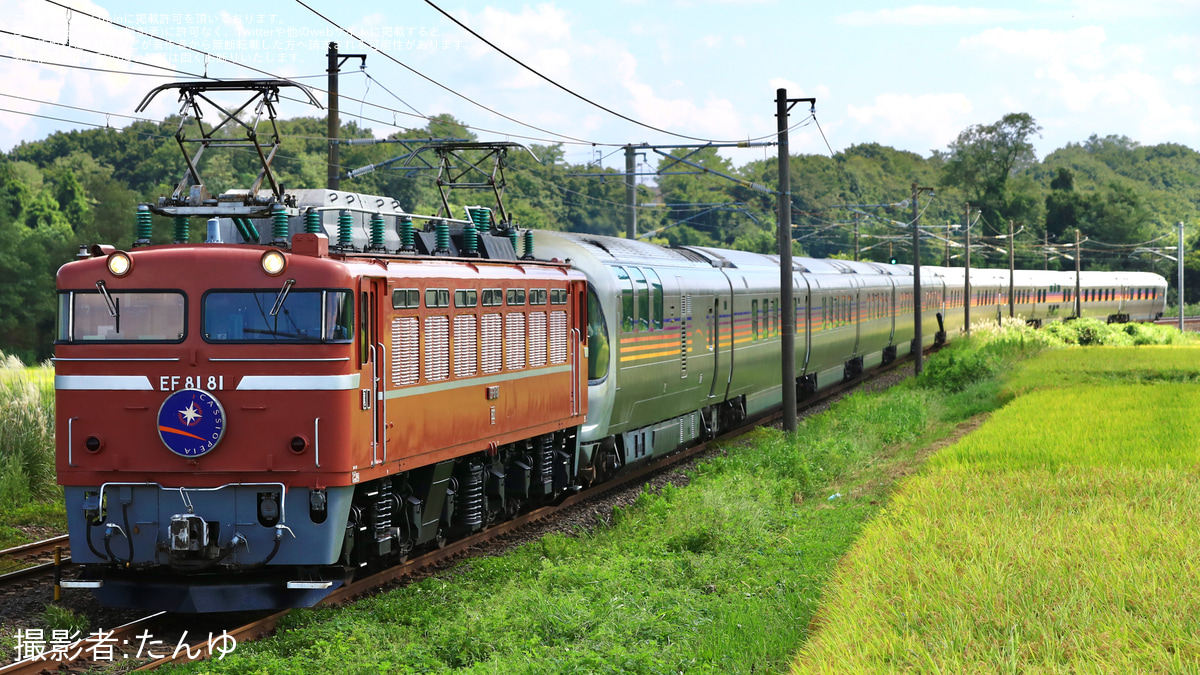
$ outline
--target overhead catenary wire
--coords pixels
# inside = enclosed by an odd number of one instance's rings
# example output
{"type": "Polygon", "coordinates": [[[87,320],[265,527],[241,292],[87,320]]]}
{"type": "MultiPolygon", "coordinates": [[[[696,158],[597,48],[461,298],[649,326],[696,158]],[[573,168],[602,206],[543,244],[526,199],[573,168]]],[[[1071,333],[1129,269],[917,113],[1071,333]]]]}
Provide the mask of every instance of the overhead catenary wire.
{"type": "MultiPolygon", "coordinates": [[[[428,5],[479,40],[526,70],[552,85],[588,104],[621,119],[650,130],[679,138],[705,143],[727,143],[742,142],[739,140],[716,140],[693,136],[670,131],[635,119],[594,101],[554,80],[520,60],[457,19],[430,0],[424,0],[428,5]]],[[[776,134],[768,134],[750,141],[760,140],[774,136],[776,134]]]]}
{"type": "MultiPolygon", "coordinates": [[[[203,50],[143,31],[133,27],[68,6],[54,0],[43,0],[48,3],[79,14],[137,34],[158,41],[204,56],[209,59],[226,63],[275,79],[290,81],[294,80],[244,63],[240,63],[203,50]]],[[[554,143],[570,142],[585,145],[618,145],[616,144],[601,144],[583,140],[565,141],[510,133],[459,123],[464,128],[486,133],[509,136],[526,140],[554,143]]],[[[416,114],[379,104],[361,100],[344,94],[338,94],[349,101],[363,103],[396,114],[411,116],[430,122],[435,120],[421,114],[416,114]]],[[[68,64],[57,64],[29,59],[22,59],[18,57],[6,57],[46,65],[65,67],[76,67],[86,69],[90,68],[68,64]]],[[[189,74],[184,71],[175,71],[185,76],[203,79],[211,79],[220,81],[225,78],[207,76],[207,67],[204,75],[189,74]]],[[[118,74],[140,75],[162,77],[157,75],[134,73],[126,73],[122,71],[106,71],[102,69],[94,69],[103,72],[112,72],[118,74]]],[[[327,90],[311,85],[304,85],[309,89],[318,92],[328,94],[327,90]]],[[[386,121],[360,116],[363,119],[386,125],[390,125],[386,121]]],[[[304,103],[308,102],[281,95],[282,99],[304,103]]],[[[400,125],[395,124],[394,119],[390,126],[406,129],[400,125]]],[[[388,58],[404,66],[389,55],[383,54],[388,58]]],[[[123,58],[114,55],[102,54],[117,59],[123,58]]],[[[354,35],[337,25],[337,27],[350,35],[354,35]]],[[[553,132],[543,131],[553,136],[559,136],[553,132]]],[[[307,79],[315,76],[302,76],[307,79]]],[[[451,91],[439,83],[433,82],[451,91]]],[[[344,113],[350,116],[354,116],[349,113],[344,113]]]]}
{"type": "Polygon", "coordinates": [[[556,132],[521,121],[487,106],[427,76],[395,58],[366,41],[317,10],[303,0],[294,0],[299,4],[341,31],[349,35],[377,53],[428,82],[484,110],[516,124],[547,134],[576,142],[597,145],[618,145],[609,143],[600,143],[556,132]]]}

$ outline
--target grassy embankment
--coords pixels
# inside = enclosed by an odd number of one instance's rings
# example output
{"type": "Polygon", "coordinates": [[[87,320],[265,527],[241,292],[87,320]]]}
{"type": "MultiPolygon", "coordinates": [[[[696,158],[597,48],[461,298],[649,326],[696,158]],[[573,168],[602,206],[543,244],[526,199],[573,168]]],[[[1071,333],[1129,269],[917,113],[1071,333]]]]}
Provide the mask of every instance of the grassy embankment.
{"type": "Polygon", "coordinates": [[[23,530],[19,528],[43,528],[65,533],[66,523],[61,497],[62,493],[55,480],[54,451],[54,390],[53,367],[44,366],[25,368],[18,359],[0,354],[0,549],[39,539],[36,529],[23,530]]]}
{"type": "Polygon", "coordinates": [[[1005,390],[1019,395],[977,431],[929,459],[925,473],[904,483],[886,510],[869,525],[841,565],[815,622],[819,629],[794,666],[794,672],[1195,672],[1200,669],[1200,531],[1195,526],[1200,496],[1200,347],[1067,350],[1049,352],[1024,364],[1006,381],[1005,390]]]}
{"type": "MultiPolygon", "coordinates": [[[[922,449],[977,413],[993,409],[1004,396],[994,375],[1017,359],[1060,341],[1049,332],[1009,326],[933,357],[922,383],[909,381],[886,392],[852,395],[822,414],[805,420],[794,438],[772,430],[758,430],[694,470],[689,486],[643,495],[633,506],[616,512],[611,523],[571,536],[553,535],[497,558],[472,560],[440,578],[426,580],[346,607],[298,611],[287,618],[275,638],[242,646],[222,662],[190,665],[183,672],[502,673],[740,673],[785,671],[796,649],[808,639],[809,624],[838,562],[887,501],[896,479],[915,470],[922,449]]],[[[1170,339],[1171,330],[1146,329],[1158,339],[1170,339]]],[[[1121,332],[1100,327],[1101,336],[1121,332]]]]}

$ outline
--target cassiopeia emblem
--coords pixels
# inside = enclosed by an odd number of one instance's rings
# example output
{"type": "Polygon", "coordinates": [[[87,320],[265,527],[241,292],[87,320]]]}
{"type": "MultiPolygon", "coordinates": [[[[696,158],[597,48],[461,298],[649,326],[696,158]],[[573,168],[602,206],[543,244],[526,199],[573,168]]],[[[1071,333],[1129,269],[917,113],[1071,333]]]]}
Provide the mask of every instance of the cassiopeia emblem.
{"type": "Polygon", "coordinates": [[[220,403],[211,393],[198,389],[183,389],[174,392],[165,399],[158,414],[158,426],[159,436],[168,449],[179,456],[191,458],[202,456],[212,450],[221,439],[225,430],[225,413],[220,403]]]}

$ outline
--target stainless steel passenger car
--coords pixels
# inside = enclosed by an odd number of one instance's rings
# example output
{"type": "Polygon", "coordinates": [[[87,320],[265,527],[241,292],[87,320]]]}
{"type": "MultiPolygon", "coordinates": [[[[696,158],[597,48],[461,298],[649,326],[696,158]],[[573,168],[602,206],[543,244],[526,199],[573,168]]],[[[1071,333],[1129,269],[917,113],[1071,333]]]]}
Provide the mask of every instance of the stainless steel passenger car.
{"type": "MultiPolygon", "coordinates": [[[[580,438],[579,470],[584,477],[600,478],[627,465],[678,449],[782,403],[780,357],[783,311],[780,300],[778,256],[704,247],[665,248],[644,242],[582,234],[539,231],[535,235],[539,256],[567,260],[589,280],[589,413],[580,438]]],[[[795,381],[799,398],[912,352],[915,314],[912,266],[794,257],[792,279],[795,310],[795,381]]],[[[1166,280],[1156,274],[1131,272],[1083,272],[1080,276],[1080,309],[1075,308],[1075,273],[1017,270],[1012,276],[1012,315],[1034,324],[1083,316],[1118,321],[1155,319],[1164,309],[1166,280]]],[[[1009,315],[1009,270],[971,269],[968,294],[965,269],[924,266],[921,272],[922,349],[961,334],[969,302],[971,322],[995,322],[1009,315]]]]}

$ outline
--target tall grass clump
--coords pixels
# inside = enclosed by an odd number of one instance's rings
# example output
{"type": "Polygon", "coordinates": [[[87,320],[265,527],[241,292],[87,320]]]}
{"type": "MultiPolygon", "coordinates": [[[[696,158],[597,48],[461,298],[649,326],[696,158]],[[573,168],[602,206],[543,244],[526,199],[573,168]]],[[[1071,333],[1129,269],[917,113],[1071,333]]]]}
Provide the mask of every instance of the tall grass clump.
{"type": "Polygon", "coordinates": [[[980,322],[973,325],[971,337],[954,341],[945,349],[930,357],[917,384],[924,388],[954,393],[963,391],[975,385],[989,381],[1008,364],[1030,357],[1048,348],[1060,346],[1062,342],[1043,332],[1028,326],[1023,320],[1005,318],[1000,323],[980,322]]]}
{"type": "Polygon", "coordinates": [[[1042,330],[1057,341],[1066,346],[1132,346],[1194,344],[1197,339],[1194,334],[1181,332],[1172,326],[1143,323],[1109,324],[1094,318],[1085,318],[1071,321],[1050,323],[1042,330]]]}
{"type": "Polygon", "coordinates": [[[35,501],[46,501],[55,498],[59,493],[55,478],[54,433],[54,387],[52,366],[27,367],[17,358],[0,354],[0,510],[12,510],[35,501]]]}

